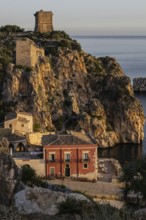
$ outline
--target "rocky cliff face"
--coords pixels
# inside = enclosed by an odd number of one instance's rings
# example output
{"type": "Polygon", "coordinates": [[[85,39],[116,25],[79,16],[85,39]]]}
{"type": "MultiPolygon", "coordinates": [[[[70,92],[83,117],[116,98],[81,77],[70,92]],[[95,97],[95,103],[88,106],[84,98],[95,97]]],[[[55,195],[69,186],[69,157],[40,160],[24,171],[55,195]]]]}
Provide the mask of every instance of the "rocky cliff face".
{"type": "Polygon", "coordinates": [[[20,172],[14,161],[8,153],[9,149],[8,147],[9,145],[8,141],[5,139],[3,139],[0,143],[0,192],[0,205],[3,205],[8,206],[11,204],[14,192],[18,186],[20,182],[20,172]]]}
{"type": "MultiPolygon", "coordinates": [[[[95,138],[100,147],[105,147],[112,146],[118,143],[140,143],[144,136],[143,128],[144,124],[144,116],[143,109],[138,100],[134,97],[133,90],[130,83],[130,79],[125,76],[121,68],[114,58],[107,57],[101,58],[96,58],[82,51],[73,50],[66,47],[57,47],[55,54],[51,53],[33,69],[28,71],[28,69],[15,66],[14,64],[9,64],[6,69],[2,88],[1,86],[2,107],[4,111],[21,110],[31,112],[34,114],[34,127],[41,130],[55,130],[63,132],[67,130],[83,131],[95,138]]],[[[44,46],[45,50],[48,46],[44,46]]]]}

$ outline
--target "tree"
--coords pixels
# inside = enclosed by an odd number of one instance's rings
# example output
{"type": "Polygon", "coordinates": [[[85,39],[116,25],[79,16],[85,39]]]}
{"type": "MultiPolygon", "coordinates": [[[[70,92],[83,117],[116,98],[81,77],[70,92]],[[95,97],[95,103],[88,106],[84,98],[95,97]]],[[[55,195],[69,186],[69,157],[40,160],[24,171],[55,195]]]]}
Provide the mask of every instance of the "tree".
{"type": "Polygon", "coordinates": [[[31,167],[29,167],[31,166],[27,164],[22,166],[22,170],[21,170],[22,172],[21,179],[24,184],[28,184],[30,186],[37,185],[35,186],[46,188],[48,187],[48,184],[45,180],[44,182],[40,176],[37,176],[36,171],[31,167]]]}
{"type": "Polygon", "coordinates": [[[126,197],[129,191],[134,191],[135,193],[139,193],[139,191],[142,195],[144,200],[146,200],[146,157],[141,159],[140,159],[129,163],[124,166],[123,171],[123,175],[121,177],[121,181],[125,183],[125,187],[124,192],[126,197]]]}
{"type": "Polygon", "coordinates": [[[32,181],[36,178],[36,174],[35,170],[28,165],[23,165],[22,168],[22,179],[21,177],[22,183],[23,181],[26,185],[27,182],[34,182],[32,181]]]}

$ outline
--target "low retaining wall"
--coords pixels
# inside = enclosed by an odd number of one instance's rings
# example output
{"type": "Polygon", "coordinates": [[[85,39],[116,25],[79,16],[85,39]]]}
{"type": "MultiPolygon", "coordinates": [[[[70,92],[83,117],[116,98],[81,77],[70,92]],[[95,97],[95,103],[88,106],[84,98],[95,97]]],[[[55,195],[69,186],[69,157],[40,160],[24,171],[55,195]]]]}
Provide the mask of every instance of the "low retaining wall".
{"type": "Polygon", "coordinates": [[[45,175],[45,160],[43,159],[26,159],[28,158],[22,159],[14,158],[15,162],[18,167],[20,167],[27,164],[28,165],[29,165],[36,171],[37,175],[42,176],[44,177],[45,175]]]}

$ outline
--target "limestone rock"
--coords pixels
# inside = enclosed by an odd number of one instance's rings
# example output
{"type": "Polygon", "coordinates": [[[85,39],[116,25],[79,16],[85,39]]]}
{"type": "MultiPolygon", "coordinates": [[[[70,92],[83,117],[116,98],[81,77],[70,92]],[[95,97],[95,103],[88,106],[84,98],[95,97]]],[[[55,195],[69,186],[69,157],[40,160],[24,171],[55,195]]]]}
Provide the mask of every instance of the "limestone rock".
{"type": "Polygon", "coordinates": [[[15,194],[15,205],[18,210],[19,213],[22,214],[26,215],[35,214],[40,214],[52,216],[56,215],[59,211],[57,207],[60,202],[66,201],[67,198],[73,198],[77,200],[84,200],[89,201],[86,197],[80,194],[76,193],[71,193],[67,194],[65,193],[52,191],[48,189],[40,188],[39,187],[31,188],[28,187],[23,190],[15,194]]]}
{"type": "Polygon", "coordinates": [[[66,196],[71,199],[76,199],[78,201],[85,201],[90,203],[90,200],[86,198],[88,197],[85,197],[83,194],[75,193],[70,193],[66,196]]]}
{"type": "MultiPolygon", "coordinates": [[[[34,115],[34,124],[38,125],[40,131],[45,131],[56,130],[64,133],[66,130],[83,131],[92,136],[97,142],[100,147],[106,147],[113,146],[118,143],[140,143],[144,137],[143,125],[144,127],[144,114],[142,106],[137,99],[135,99],[133,90],[129,78],[125,76],[123,71],[120,66],[114,58],[108,57],[95,58],[83,51],[61,47],[56,47],[56,53],[51,53],[45,58],[43,62],[37,64],[37,66],[29,71],[24,68],[19,68],[13,64],[8,65],[1,88],[3,104],[10,110],[20,110],[30,112],[34,115]]],[[[45,38],[38,38],[35,36],[37,43],[43,45],[46,53],[48,50],[47,45],[51,42],[45,38]]],[[[54,41],[52,41],[53,46],[54,41]]]]}
{"type": "Polygon", "coordinates": [[[14,161],[9,154],[0,153],[0,204],[7,206],[9,206],[12,200],[14,192],[16,191],[18,186],[19,186],[20,180],[20,171],[17,167],[14,161]]]}
{"type": "Polygon", "coordinates": [[[136,220],[145,220],[146,218],[146,209],[141,209],[135,212],[135,216],[136,220]]]}
{"type": "Polygon", "coordinates": [[[9,153],[9,141],[5,138],[3,137],[0,142],[0,155],[1,153],[5,154],[9,153]]]}
{"type": "Polygon", "coordinates": [[[40,214],[51,215],[55,215],[58,213],[57,204],[61,202],[65,201],[65,196],[64,194],[60,192],[55,192],[50,190],[34,187],[36,188],[31,188],[27,187],[26,189],[21,191],[16,194],[15,195],[15,205],[18,210],[19,213],[22,214],[40,214]]]}

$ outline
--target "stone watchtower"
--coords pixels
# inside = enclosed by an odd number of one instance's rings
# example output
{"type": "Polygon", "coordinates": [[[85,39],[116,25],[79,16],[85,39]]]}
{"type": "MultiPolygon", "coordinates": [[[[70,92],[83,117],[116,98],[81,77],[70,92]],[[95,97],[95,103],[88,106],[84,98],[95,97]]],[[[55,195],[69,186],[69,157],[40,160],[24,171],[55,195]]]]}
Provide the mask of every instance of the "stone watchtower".
{"type": "Polygon", "coordinates": [[[49,32],[53,31],[53,27],[52,20],[53,22],[52,16],[53,18],[53,13],[50,11],[45,11],[41,10],[39,11],[34,14],[35,18],[35,29],[34,31],[42,33],[45,32],[49,32]]]}

